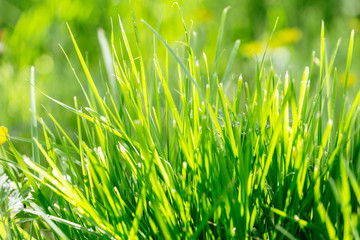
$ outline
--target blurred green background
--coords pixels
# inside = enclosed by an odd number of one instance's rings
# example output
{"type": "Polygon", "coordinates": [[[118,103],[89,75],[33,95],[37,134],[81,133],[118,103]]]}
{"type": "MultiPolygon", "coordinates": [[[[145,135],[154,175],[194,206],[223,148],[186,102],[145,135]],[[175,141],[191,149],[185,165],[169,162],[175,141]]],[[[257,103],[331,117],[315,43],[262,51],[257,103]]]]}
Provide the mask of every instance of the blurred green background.
{"type": "MultiPolygon", "coordinates": [[[[99,28],[104,29],[109,40],[112,18],[115,34],[115,39],[119,38],[119,28],[118,14],[121,18],[131,41],[134,44],[134,35],[131,23],[131,9],[128,0],[0,0],[0,125],[7,126],[11,135],[30,137],[29,86],[30,66],[34,65],[36,69],[36,86],[45,93],[67,104],[73,105],[73,95],[82,96],[79,86],[59,45],[63,46],[80,78],[85,79],[78,61],[66,24],[68,22],[83,53],[87,59],[90,70],[98,85],[103,87],[106,80],[106,75],[97,34],[99,28]]],[[[225,7],[231,6],[226,23],[224,42],[224,52],[221,60],[219,75],[226,64],[226,59],[236,39],[241,39],[241,46],[233,68],[234,80],[238,74],[243,73],[244,80],[252,83],[257,61],[254,52],[261,61],[262,52],[278,16],[279,20],[276,33],[270,46],[269,55],[278,73],[283,75],[288,68],[295,78],[301,76],[304,67],[309,64],[313,49],[318,57],[321,21],[325,20],[327,45],[331,53],[339,37],[343,39],[336,62],[339,75],[345,70],[348,41],[351,29],[360,30],[360,0],[329,0],[325,1],[315,0],[183,0],[178,2],[188,28],[193,24],[192,30],[196,32],[193,44],[195,53],[202,62],[202,52],[206,53],[211,67],[214,58],[218,29],[222,12],[225,7]]],[[[176,41],[185,41],[184,32],[178,8],[173,6],[173,1],[147,0],[133,0],[142,42],[144,58],[151,63],[154,43],[152,32],[138,19],[143,19],[159,30],[160,34],[173,46],[179,47],[176,41]]],[[[46,117],[44,106],[67,130],[75,124],[74,119],[69,112],[63,110],[37,91],[38,114],[42,117],[46,117]]],[[[360,76],[359,67],[359,38],[356,39],[350,86],[354,92],[358,91],[359,85],[356,76],[360,76]]]]}

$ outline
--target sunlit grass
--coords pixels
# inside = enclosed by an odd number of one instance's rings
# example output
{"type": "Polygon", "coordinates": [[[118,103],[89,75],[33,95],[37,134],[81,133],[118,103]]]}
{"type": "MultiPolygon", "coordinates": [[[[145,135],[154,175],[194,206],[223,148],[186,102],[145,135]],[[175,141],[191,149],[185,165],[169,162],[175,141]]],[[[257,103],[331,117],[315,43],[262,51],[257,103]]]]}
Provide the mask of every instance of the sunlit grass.
{"type": "MultiPolygon", "coordinates": [[[[225,9],[221,20],[214,63],[210,65],[205,55],[195,56],[188,27],[184,20],[185,40],[182,44],[185,56],[179,55],[180,49],[173,49],[157,31],[144,21],[161,45],[141,43],[133,15],[137,49],[131,49],[124,27],[119,19],[122,38],[119,43],[111,36],[112,66],[107,66],[109,82],[106,95],[99,91],[74,36],[69,28],[70,35],[87,80],[83,83],[73,70],[87,101],[87,106],[79,106],[76,97],[72,107],[49,97],[66,111],[73,112],[77,122],[77,129],[67,133],[49,112],[50,124],[35,115],[35,94],[32,94],[32,140],[34,152],[40,151],[42,162],[36,157],[29,158],[21,155],[9,140],[9,152],[1,147],[1,162],[20,195],[16,201],[24,204],[14,217],[6,213],[11,206],[4,195],[0,195],[3,239],[19,238],[46,239],[217,239],[221,238],[248,239],[346,239],[359,238],[360,227],[358,214],[360,201],[359,174],[359,111],[360,91],[353,100],[346,98],[346,89],[349,84],[350,70],[354,40],[354,31],[350,37],[344,86],[340,85],[341,93],[337,92],[337,70],[334,66],[337,48],[329,59],[325,51],[325,32],[322,26],[320,46],[319,70],[311,63],[304,69],[302,79],[293,79],[289,72],[280,77],[272,67],[264,69],[266,54],[258,67],[255,79],[236,78],[234,95],[225,90],[230,82],[231,67],[239,49],[240,41],[236,41],[229,55],[227,68],[222,76],[218,75],[218,65],[221,53],[227,9],[225,9]],[[153,51],[153,66],[145,66],[142,51],[153,51]],[[156,55],[159,47],[167,49],[164,56],[156,55]],[[319,79],[310,79],[314,70],[319,72],[319,79]],[[255,89],[249,89],[249,81],[255,81],[255,89]],[[42,130],[43,140],[35,134],[42,130]],[[299,90],[295,86],[295,82],[300,82],[299,90]]],[[[105,62],[109,60],[109,49],[106,38],[100,31],[99,36],[105,62]]]]}

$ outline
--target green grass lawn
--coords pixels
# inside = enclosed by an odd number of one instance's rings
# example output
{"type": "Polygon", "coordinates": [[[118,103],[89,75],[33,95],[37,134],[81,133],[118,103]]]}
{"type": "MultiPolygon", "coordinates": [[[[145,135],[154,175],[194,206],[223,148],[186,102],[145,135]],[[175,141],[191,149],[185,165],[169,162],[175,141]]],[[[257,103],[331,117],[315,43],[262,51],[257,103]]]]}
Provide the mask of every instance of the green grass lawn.
{"type": "MultiPolygon", "coordinates": [[[[153,28],[143,20],[132,18],[135,44],[130,44],[125,29],[130,32],[131,28],[114,19],[113,27],[121,29],[121,40],[115,39],[113,35],[100,33],[102,55],[107,66],[104,70],[108,76],[105,94],[99,90],[73,33],[69,30],[75,49],[65,49],[64,53],[75,51],[87,81],[77,77],[80,70],[72,67],[76,59],[67,59],[86,101],[86,106],[80,106],[76,97],[72,105],[68,105],[47,95],[32,85],[31,100],[31,141],[6,134],[5,128],[0,128],[0,161],[3,173],[0,178],[0,212],[1,216],[0,239],[359,239],[360,223],[359,215],[360,193],[360,156],[359,111],[360,91],[351,98],[347,89],[354,45],[354,31],[350,35],[344,81],[341,81],[337,69],[334,65],[339,45],[330,53],[326,50],[324,23],[320,33],[320,50],[314,53],[301,77],[297,78],[289,72],[283,75],[278,74],[266,54],[260,56],[253,78],[233,77],[232,68],[242,43],[235,41],[228,55],[225,70],[218,74],[218,68],[222,61],[225,21],[228,9],[224,9],[211,64],[205,54],[195,55],[190,27],[183,21],[185,41],[173,47],[153,28]],[[36,115],[36,107],[40,108],[42,102],[36,102],[36,95],[44,95],[60,106],[61,111],[72,113],[77,128],[67,132],[49,110],[47,117],[36,115]],[[157,43],[142,42],[137,28],[140,24],[147,27],[157,43]],[[12,143],[32,144],[32,156],[28,157],[19,152],[12,143]],[[145,51],[153,52],[152,65],[148,66],[149,59],[144,59],[145,51]]],[[[276,23],[272,34],[276,35],[276,23]]]]}

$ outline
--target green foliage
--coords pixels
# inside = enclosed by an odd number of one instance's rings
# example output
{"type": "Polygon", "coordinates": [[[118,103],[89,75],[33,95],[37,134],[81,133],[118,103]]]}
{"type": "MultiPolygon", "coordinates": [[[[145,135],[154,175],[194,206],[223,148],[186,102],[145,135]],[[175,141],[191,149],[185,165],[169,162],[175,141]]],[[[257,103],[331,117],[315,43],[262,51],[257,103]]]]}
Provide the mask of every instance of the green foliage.
{"type": "MultiPolygon", "coordinates": [[[[110,82],[105,95],[98,88],[73,34],[69,28],[70,35],[87,80],[83,82],[75,75],[80,84],[87,102],[87,107],[80,107],[75,97],[74,107],[49,97],[53,101],[76,118],[76,129],[66,131],[51,113],[47,113],[53,124],[38,118],[43,130],[44,141],[33,135],[33,151],[40,151],[43,162],[21,155],[9,139],[10,152],[2,151],[1,162],[6,172],[16,184],[20,202],[25,206],[11,218],[2,212],[12,208],[0,195],[2,215],[6,236],[37,239],[172,239],[202,238],[211,239],[225,238],[244,239],[358,239],[360,227],[358,211],[360,202],[359,171],[359,91],[353,101],[346,97],[346,85],[337,92],[337,70],[334,65],[338,45],[329,60],[325,46],[325,27],[321,30],[319,68],[311,64],[304,69],[302,78],[293,80],[292,74],[278,75],[270,63],[269,69],[265,68],[265,54],[254,79],[229,78],[231,66],[235,60],[240,41],[236,41],[223,74],[216,68],[222,46],[227,8],[225,8],[217,40],[214,69],[210,68],[205,54],[198,56],[193,47],[191,30],[183,19],[186,39],[175,49],[145,20],[140,21],[163,45],[154,44],[152,65],[148,68],[145,52],[149,50],[149,43],[142,42],[135,15],[133,15],[136,52],[130,44],[125,28],[119,18],[121,37],[119,43],[111,33],[111,54],[109,55],[105,35],[101,41],[104,59],[111,55],[113,60],[107,70],[114,73],[116,84],[110,82]],[[319,81],[309,81],[317,69],[319,81]],[[254,92],[249,87],[249,81],[255,81],[254,92]],[[31,227],[21,224],[30,221],[31,227]],[[32,197],[24,199],[30,191],[32,197]]],[[[354,43],[354,32],[351,32],[347,56],[346,79],[349,75],[354,43]]],[[[8,181],[3,175],[0,181],[8,181]]]]}
{"type": "MultiPolygon", "coordinates": [[[[72,73],[68,69],[67,61],[58,44],[69,50],[72,41],[68,36],[65,22],[69,23],[82,50],[85,60],[92,72],[93,78],[99,80],[97,86],[100,92],[107,89],[103,83],[112,78],[108,73],[108,63],[102,63],[103,50],[99,43],[100,37],[93,37],[101,28],[110,33],[111,20],[120,15],[126,27],[132,24],[132,15],[131,8],[159,32],[171,45],[178,40],[185,41],[182,32],[183,25],[176,6],[173,1],[161,0],[135,0],[131,1],[115,0],[15,0],[0,0],[0,111],[4,113],[0,117],[1,125],[6,125],[14,135],[30,138],[31,134],[27,130],[30,117],[29,112],[29,78],[30,66],[35,66],[36,86],[48,94],[62,100],[66,104],[71,104],[73,96],[79,96],[78,100],[81,105],[86,104],[86,99],[82,97],[78,85],[72,81],[72,73]]],[[[225,59],[237,39],[241,39],[241,45],[230,71],[237,75],[241,72],[245,78],[254,79],[256,62],[253,48],[257,46],[260,50],[255,52],[259,55],[266,43],[276,18],[279,17],[278,26],[279,34],[274,35],[274,43],[270,45],[268,53],[279,74],[283,74],[289,69],[293,75],[299,78],[311,55],[311,50],[318,48],[320,21],[325,19],[326,23],[329,48],[337,43],[330,41],[340,37],[344,39],[351,29],[359,30],[359,2],[355,0],[338,1],[334,0],[321,1],[299,0],[286,1],[278,0],[225,0],[221,1],[181,0],[179,4],[186,23],[191,32],[196,34],[191,36],[194,53],[198,57],[205,51],[209,60],[209,68],[223,76],[229,65],[225,59]],[[230,5],[220,47],[217,48],[217,38],[222,10],[230,5]]],[[[70,130],[76,126],[69,113],[56,111],[56,105],[40,94],[37,99],[53,113],[55,118],[61,121],[65,129],[70,130]]],[[[132,31],[128,32],[129,44],[132,49],[137,49],[136,39],[141,38],[144,43],[153,44],[153,35],[148,32],[144,24],[138,24],[138,37],[132,31]]],[[[339,72],[339,80],[344,72],[346,54],[344,49],[340,49],[336,62],[339,72]]],[[[149,51],[142,51],[145,66],[152,66],[152,48],[148,47],[149,51]]],[[[121,36],[120,28],[114,27],[114,38],[116,42],[121,36]]],[[[69,59],[75,59],[76,51],[69,51],[69,59]]],[[[351,76],[360,76],[358,69],[353,69],[351,76]]],[[[38,106],[38,114],[45,115],[46,111],[38,106]]],[[[25,146],[17,145],[24,152],[31,152],[25,146]]],[[[81,66],[78,62],[73,62],[74,68],[78,70],[81,66]]],[[[160,56],[164,55],[164,48],[158,48],[160,56]]],[[[349,94],[354,95],[355,90],[349,88],[349,94]]],[[[249,82],[250,89],[254,89],[254,84],[249,82]]],[[[356,52],[360,44],[354,44],[356,52]]],[[[85,75],[78,73],[81,80],[85,75]]],[[[176,72],[170,71],[171,78],[176,72]]],[[[317,73],[310,78],[317,78],[317,73]]],[[[354,64],[359,64],[356,58],[354,64]]]]}

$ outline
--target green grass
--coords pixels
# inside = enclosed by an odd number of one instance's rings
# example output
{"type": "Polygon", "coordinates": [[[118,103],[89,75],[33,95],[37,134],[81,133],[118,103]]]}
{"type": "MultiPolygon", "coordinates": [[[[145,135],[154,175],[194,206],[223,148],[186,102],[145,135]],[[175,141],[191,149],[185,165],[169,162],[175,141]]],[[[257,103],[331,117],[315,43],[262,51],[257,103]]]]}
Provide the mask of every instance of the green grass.
{"type": "MultiPolygon", "coordinates": [[[[104,33],[98,32],[105,63],[112,54],[112,65],[106,68],[109,80],[106,94],[100,93],[69,27],[70,34],[87,81],[83,83],[74,72],[87,100],[87,107],[79,107],[75,97],[73,107],[47,96],[67,111],[73,112],[77,122],[77,129],[67,133],[49,112],[50,124],[37,116],[39,127],[35,124],[35,103],[32,107],[33,118],[31,128],[34,155],[32,159],[20,154],[9,139],[9,150],[1,147],[1,163],[7,176],[3,175],[0,180],[5,183],[0,185],[1,239],[205,239],[359,239],[360,221],[358,213],[360,201],[359,172],[359,112],[360,90],[353,101],[347,98],[347,87],[337,83],[337,71],[334,65],[338,45],[328,60],[326,52],[324,26],[321,31],[319,69],[312,62],[305,69],[301,79],[294,79],[289,73],[279,76],[269,63],[267,69],[266,53],[257,69],[256,79],[230,78],[232,65],[241,42],[236,41],[230,54],[225,73],[220,76],[217,68],[222,50],[222,42],[227,9],[225,9],[221,21],[214,64],[209,64],[205,55],[195,57],[191,42],[191,33],[184,21],[185,41],[180,49],[174,49],[145,21],[141,21],[162,45],[154,45],[153,66],[145,66],[142,51],[149,51],[149,44],[140,41],[135,14],[133,20],[137,50],[132,50],[120,19],[122,38],[118,43],[111,34],[111,54],[104,33]],[[157,56],[157,50],[163,46],[166,50],[165,56],[157,56]],[[315,71],[319,71],[318,79],[310,79],[315,71]],[[255,89],[249,89],[249,81],[255,81],[255,89]],[[42,131],[43,140],[37,137],[37,131],[42,131]],[[41,153],[41,164],[36,154],[37,150],[41,153]],[[111,82],[113,71],[116,82],[111,82]],[[184,55],[179,54],[183,48],[184,55]]],[[[350,70],[354,41],[354,31],[350,36],[346,74],[347,78],[350,70]]]]}

